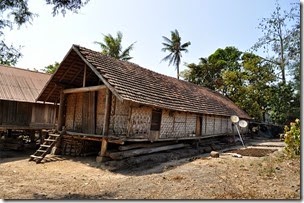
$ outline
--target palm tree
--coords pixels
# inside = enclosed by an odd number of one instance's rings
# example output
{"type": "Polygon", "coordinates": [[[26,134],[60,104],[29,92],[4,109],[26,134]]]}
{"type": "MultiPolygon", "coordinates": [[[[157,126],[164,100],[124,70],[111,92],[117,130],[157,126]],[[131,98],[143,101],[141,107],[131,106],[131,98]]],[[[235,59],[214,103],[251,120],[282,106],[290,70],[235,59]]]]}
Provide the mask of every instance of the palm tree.
{"type": "Polygon", "coordinates": [[[169,65],[170,67],[171,63],[176,66],[177,74],[177,79],[179,79],[179,67],[181,60],[183,50],[186,54],[188,51],[186,48],[191,44],[189,41],[183,44],[181,42],[181,36],[180,38],[179,33],[175,28],[175,31],[171,31],[171,39],[168,38],[164,36],[162,36],[165,42],[161,44],[163,44],[164,48],[160,49],[165,52],[169,50],[170,54],[163,58],[162,61],[168,61],[169,59],[169,65]]]}
{"type": "Polygon", "coordinates": [[[122,42],[122,34],[119,30],[117,33],[117,37],[115,39],[111,34],[105,35],[104,36],[104,43],[95,41],[94,43],[97,44],[99,44],[102,50],[102,52],[101,53],[115,58],[120,60],[124,60],[127,61],[133,58],[131,57],[130,57],[129,53],[133,48],[133,44],[134,46],[135,42],[133,43],[124,50],[122,52],[121,40],[122,42]]]}

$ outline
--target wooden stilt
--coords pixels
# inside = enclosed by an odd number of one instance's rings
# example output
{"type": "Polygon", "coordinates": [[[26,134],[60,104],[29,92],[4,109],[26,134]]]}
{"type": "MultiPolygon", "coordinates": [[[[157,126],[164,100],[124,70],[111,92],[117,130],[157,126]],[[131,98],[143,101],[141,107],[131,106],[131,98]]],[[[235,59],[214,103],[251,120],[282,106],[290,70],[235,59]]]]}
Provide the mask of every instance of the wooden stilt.
{"type": "Polygon", "coordinates": [[[38,130],[39,136],[39,141],[40,145],[43,143],[42,130],[38,130]]]}
{"type": "Polygon", "coordinates": [[[102,162],[107,152],[107,145],[108,141],[107,137],[109,133],[110,116],[111,110],[112,98],[112,94],[110,90],[108,88],[106,91],[105,112],[104,117],[103,131],[103,134],[104,136],[102,140],[101,147],[100,156],[95,158],[97,162],[102,162]]]}
{"type": "Polygon", "coordinates": [[[106,138],[103,138],[102,141],[101,145],[101,149],[100,156],[105,156],[107,151],[107,146],[108,142],[106,138]]]}

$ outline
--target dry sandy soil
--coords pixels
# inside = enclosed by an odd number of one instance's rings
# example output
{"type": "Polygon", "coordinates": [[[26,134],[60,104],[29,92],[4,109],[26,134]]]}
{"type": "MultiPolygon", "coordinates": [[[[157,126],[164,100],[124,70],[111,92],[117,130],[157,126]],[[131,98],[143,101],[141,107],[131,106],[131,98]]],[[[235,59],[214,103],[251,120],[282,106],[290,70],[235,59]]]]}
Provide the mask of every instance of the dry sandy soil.
{"type": "MultiPolygon", "coordinates": [[[[119,169],[114,169],[105,164],[100,165],[95,162],[95,156],[89,157],[49,156],[44,163],[37,164],[33,161],[29,162],[29,153],[17,156],[16,152],[11,156],[2,156],[0,163],[0,199],[7,199],[117,199],[198,199],[202,200],[211,199],[300,199],[300,158],[290,159],[284,156],[282,142],[278,141],[269,143],[263,142],[257,146],[247,146],[245,150],[241,145],[234,151],[221,150],[219,158],[210,158],[209,153],[193,155],[179,159],[175,159],[171,150],[172,160],[160,163],[148,159],[145,163],[137,164],[133,161],[119,169]],[[244,155],[236,158],[235,153],[244,155]]],[[[160,154],[153,154],[154,158],[162,155],[160,154]]]]}

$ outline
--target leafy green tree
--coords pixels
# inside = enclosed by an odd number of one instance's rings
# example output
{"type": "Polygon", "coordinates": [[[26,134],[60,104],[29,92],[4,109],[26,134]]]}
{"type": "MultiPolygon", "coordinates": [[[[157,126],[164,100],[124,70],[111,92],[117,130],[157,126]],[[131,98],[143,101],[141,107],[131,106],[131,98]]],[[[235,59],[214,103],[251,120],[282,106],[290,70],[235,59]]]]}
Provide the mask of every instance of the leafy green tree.
{"type": "Polygon", "coordinates": [[[105,35],[104,36],[104,43],[95,41],[94,43],[100,45],[100,46],[102,50],[102,54],[104,54],[115,58],[121,60],[127,61],[133,58],[130,55],[130,51],[133,50],[133,49],[135,42],[130,45],[124,50],[122,50],[122,45],[121,45],[123,34],[119,31],[117,32],[117,36],[115,39],[111,34],[105,35]]]}
{"type": "Polygon", "coordinates": [[[211,67],[212,67],[211,70],[216,70],[216,78],[213,80],[217,81],[215,90],[219,92],[233,100],[232,96],[238,94],[239,88],[242,84],[242,77],[240,77],[241,64],[240,64],[242,52],[240,51],[236,48],[232,46],[229,46],[224,49],[218,49],[212,54],[208,57],[208,60],[211,67]],[[226,78],[226,82],[224,81],[226,78]],[[233,83],[230,82],[233,81],[233,83]]]}
{"type": "Polygon", "coordinates": [[[299,3],[295,4],[289,12],[285,11],[282,11],[282,8],[276,0],[275,9],[269,18],[263,18],[259,24],[258,28],[263,32],[263,36],[259,38],[257,43],[253,47],[254,50],[263,49],[268,55],[270,50],[274,53],[269,55],[271,56],[264,59],[274,64],[279,71],[279,77],[284,84],[286,83],[286,79],[287,71],[292,69],[292,66],[296,64],[299,65],[300,57],[300,16],[299,11],[300,5],[299,3]]]}
{"type": "Polygon", "coordinates": [[[227,47],[223,49],[218,49],[207,58],[201,58],[199,64],[187,64],[188,69],[187,69],[181,73],[182,75],[187,81],[210,88],[225,95],[246,111],[253,118],[257,120],[265,120],[265,115],[269,108],[268,102],[271,92],[270,92],[272,83],[274,82],[276,78],[271,64],[260,57],[251,53],[244,53],[233,47],[227,47]]]}
{"type": "MultiPolygon", "coordinates": [[[[28,0],[1,0],[0,3],[0,64],[12,65],[16,64],[18,59],[22,56],[21,51],[20,53],[21,45],[17,48],[12,45],[8,45],[5,41],[4,30],[8,28],[10,30],[14,29],[15,25],[19,28],[23,25],[27,23],[32,23],[33,19],[37,14],[32,13],[29,9],[28,4],[28,0]]],[[[57,15],[59,11],[64,15],[68,9],[69,11],[76,12],[90,0],[45,0],[46,3],[53,6],[53,16],[57,15]]]]}
{"type": "Polygon", "coordinates": [[[187,47],[191,45],[190,41],[187,42],[182,44],[181,42],[181,38],[178,31],[176,29],[173,31],[171,31],[171,39],[168,38],[164,36],[162,36],[164,41],[166,41],[161,44],[164,46],[161,50],[165,52],[168,51],[169,53],[169,55],[168,55],[161,60],[164,61],[169,61],[169,67],[172,63],[176,66],[177,74],[177,79],[179,79],[179,67],[181,62],[182,52],[188,53],[187,47]]]}
{"type": "Polygon", "coordinates": [[[242,73],[241,75],[243,82],[242,86],[239,88],[244,91],[240,93],[236,99],[240,106],[248,112],[251,117],[257,120],[264,121],[266,120],[266,114],[270,109],[268,101],[271,96],[271,87],[276,79],[271,63],[265,61],[260,57],[251,53],[244,53],[242,56],[242,73]]]}
{"type": "Polygon", "coordinates": [[[279,83],[271,87],[271,97],[269,97],[268,104],[270,108],[270,115],[273,121],[278,124],[286,124],[292,120],[296,119],[294,118],[299,118],[300,114],[300,112],[298,108],[300,104],[299,105],[299,100],[295,99],[294,89],[292,84],[290,83],[285,84],[282,82],[279,83]]]}
{"type": "Polygon", "coordinates": [[[285,149],[285,151],[290,157],[299,156],[301,152],[301,134],[300,121],[299,119],[295,119],[295,122],[290,122],[290,126],[285,125],[284,132],[284,141],[286,144],[285,149]]]}
{"type": "Polygon", "coordinates": [[[201,85],[205,87],[207,87],[213,90],[216,90],[220,88],[223,83],[221,76],[221,67],[219,66],[213,66],[208,60],[208,58],[201,58],[198,60],[200,60],[198,64],[193,63],[187,64],[186,65],[188,69],[186,69],[179,74],[185,79],[185,80],[195,84],[201,85]]]}
{"type": "Polygon", "coordinates": [[[263,31],[263,36],[259,38],[257,43],[253,47],[254,50],[264,49],[262,50],[270,56],[263,59],[273,64],[278,75],[277,84],[272,87],[272,96],[269,101],[269,106],[271,106],[271,118],[277,123],[283,124],[287,122],[291,119],[300,114],[300,55],[301,51],[300,34],[300,3],[293,3],[291,9],[288,11],[282,9],[278,2],[276,2],[274,11],[272,13],[269,18],[262,18],[258,28],[263,31]],[[288,81],[287,77],[290,72],[292,81],[288,81]]]}
{"type": "Polygon", "coordinates": [[[53,74],[58,68],[60,64],[61,63],[56,62],[53,64],[49,65],[45,67],[44,67],[43,71],[47,73],[53,74]]]}

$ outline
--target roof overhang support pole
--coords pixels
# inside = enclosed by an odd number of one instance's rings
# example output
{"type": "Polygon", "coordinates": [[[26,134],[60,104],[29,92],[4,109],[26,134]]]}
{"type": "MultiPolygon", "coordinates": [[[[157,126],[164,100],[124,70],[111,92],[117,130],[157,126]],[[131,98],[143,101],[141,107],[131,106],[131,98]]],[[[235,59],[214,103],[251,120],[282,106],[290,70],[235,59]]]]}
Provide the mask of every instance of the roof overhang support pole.
{"type": "Polygon", "coordinates": [[[103,129],[103,136],[101,146],[100,157],[98,157],[96,158],[97,162],[102,162],[104,156],[105,158],[106,154],[108,141],[109,127],[110,121],[110,117],[112,101],[112,93],[107,87],[106,93],[105,110],[104,118],[103,129]]]}
{"type": "Polygon", "coordinates": [[[84,68],[83,81],[83,87],[85,87],[86,81],[86,73],[87,71],[86,64],[84,64],[84,68]]]}
{"type": "Polygon", "coordinates": [[[103,89],[107,88],[106,87],[105,85],[99,85],[97,86],[84,87],[80,88],[72,88],[63,90],[63,93],[66,94],[71,93],[75,93],[88,92],[97,91],[103,89]]]}
{"type": "Polygon", "coordinates": [[[64,120],[63,118],[64,106],[65,95],[64,94],[62,89],[60,93],[60,98],[59,111],[58,120],[57,131],[61,131],[62,129],[63,124],[64,120]]]}

